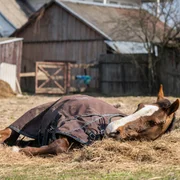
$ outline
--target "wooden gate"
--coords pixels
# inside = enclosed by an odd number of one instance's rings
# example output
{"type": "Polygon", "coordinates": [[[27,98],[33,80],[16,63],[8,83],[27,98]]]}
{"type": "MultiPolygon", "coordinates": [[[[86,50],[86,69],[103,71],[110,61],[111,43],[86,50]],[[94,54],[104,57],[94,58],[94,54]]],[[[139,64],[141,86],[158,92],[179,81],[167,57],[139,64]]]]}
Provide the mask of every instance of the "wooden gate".
{"type": "Polygon", "coordinates": [[[35,82],[35,92],[38,93],[60,94],[64,94],[68,93],[70,84],[70,63],[66,62],[36,62],[35,82]]]}

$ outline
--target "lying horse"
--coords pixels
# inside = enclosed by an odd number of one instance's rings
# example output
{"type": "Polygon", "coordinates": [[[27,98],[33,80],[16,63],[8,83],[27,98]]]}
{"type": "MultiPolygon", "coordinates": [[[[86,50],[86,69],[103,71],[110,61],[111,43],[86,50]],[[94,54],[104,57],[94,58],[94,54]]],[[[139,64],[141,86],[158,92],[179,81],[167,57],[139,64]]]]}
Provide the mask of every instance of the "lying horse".
{"type": "Polygon", "coordinates": [[[121,140],[133,140],[137,139],[154,140],[170,130],[175,118],[174,112],[179,108],[179,102],[178,98],[172,105],[168,100],[164,98],[163,90],[161,85],[158,95],[156,103],[150,104],[140,104],[135,112],[131,115],[127,116],[119,111],[118,109],[98,99],[89,96],[83,95],[64,96],[55,102],[42,105],[30,110],[8,127],[0,131],[0,143],[5,143],[9,145],[17,145],[18,142],[20,146],[17,150],[29,155],[56,154],[69,151],[73,142],[78,145],[88,145],[97,140],[101,140],[104,136],[114,138],[121,140]],[[20,134],[35,139],[30,141],[25,142],[16,140],[20,134]],[[33,146],[34,142],[38,143],[38,147],[33,146]],[[25,147],[21,147],[25,144],[29,146],[25,147]]]}

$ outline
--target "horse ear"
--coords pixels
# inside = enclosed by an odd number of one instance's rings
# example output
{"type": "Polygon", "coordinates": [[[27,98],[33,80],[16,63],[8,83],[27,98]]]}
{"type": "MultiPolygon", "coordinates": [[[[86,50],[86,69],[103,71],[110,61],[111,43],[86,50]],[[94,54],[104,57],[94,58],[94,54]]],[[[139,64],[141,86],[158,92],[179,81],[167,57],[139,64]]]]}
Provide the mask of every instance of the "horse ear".
{"type": "Polygon", "coordinates": [[[174,103],[171,104],[171,106],[167,108],[167,114],[168,116],[175,112],[176,112],[179,107],[179,105],[180,103],[178,98],[174,103]]]}
{"type": "Polygon", "coordinates": [[[161,83],[159,90],[157,98],[157,101],[163,100],[164,98],[163,85],[161,83]]]}

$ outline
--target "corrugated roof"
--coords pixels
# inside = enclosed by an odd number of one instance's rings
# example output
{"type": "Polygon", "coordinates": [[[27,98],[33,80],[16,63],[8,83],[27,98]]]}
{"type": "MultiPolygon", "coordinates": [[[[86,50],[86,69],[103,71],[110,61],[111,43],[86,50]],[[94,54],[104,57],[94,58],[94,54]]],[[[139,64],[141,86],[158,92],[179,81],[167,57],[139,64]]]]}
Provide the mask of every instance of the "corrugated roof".
{"type": "Polygon", "coordinates": [[[105,43],[113,49],[116,53],[127,54],[148,54],[147,50],[145,48],[143,43],[133,42],[116,41],[115,41],[105,41],[105,43]]]}
{"type": "Polygon", "coordinates": [[[0,0],[0,12],[5,16],[7,20],[11,23],[17,28],[19,28],[28,21],[28,15],[29,15],[31,10],[29,10],[31,9],[25,6],[25,1],[11,0],[0,0]]]}

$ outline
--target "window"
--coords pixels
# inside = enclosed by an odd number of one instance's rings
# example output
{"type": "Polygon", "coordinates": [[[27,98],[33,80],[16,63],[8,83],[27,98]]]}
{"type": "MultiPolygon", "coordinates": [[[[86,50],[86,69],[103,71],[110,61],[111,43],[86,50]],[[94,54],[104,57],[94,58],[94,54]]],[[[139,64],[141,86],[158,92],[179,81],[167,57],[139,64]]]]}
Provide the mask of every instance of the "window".
{"type": "Polygon", "coordinates": [[[99,0],[94,0],[94,2],[99,3],[103,3],[103,1],[99,0]]]}
{"type": "Polygon", "coordinates": [[[113,4],[118,4],[118,2],[116,1],[111,1],[108,3],[113,4]]]}

